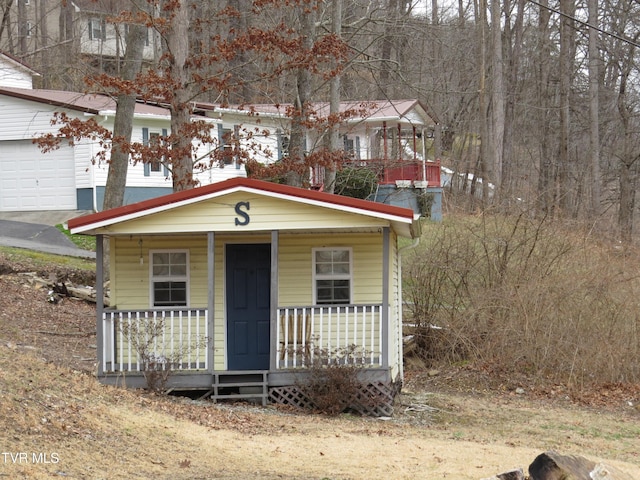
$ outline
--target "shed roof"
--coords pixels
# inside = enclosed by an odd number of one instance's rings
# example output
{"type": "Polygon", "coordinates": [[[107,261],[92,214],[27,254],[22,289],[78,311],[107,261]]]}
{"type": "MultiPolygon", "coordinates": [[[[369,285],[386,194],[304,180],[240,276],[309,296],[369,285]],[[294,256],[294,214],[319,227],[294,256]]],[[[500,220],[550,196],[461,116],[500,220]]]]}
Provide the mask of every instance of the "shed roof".
{"type": "MultiPolygon", "coordinates": [[[[369,217],[373,219],[387,221],[400,236],[414,238],[420,234],[419,217],[410,209],[369,201],[258,180],[239,177],[192,189],[179,192],[69,220],[68,227],[72,233],[97,234],[109,234],[110,227],[129,221],[143,218],[155,214],[206,201],[218,197],[238,192],[245,192],[292,201],[297,203],[329,209],[347,214],[356,214],[369,217]]],[[[278,227],[274,225],[274,231],[278,227]]]]}

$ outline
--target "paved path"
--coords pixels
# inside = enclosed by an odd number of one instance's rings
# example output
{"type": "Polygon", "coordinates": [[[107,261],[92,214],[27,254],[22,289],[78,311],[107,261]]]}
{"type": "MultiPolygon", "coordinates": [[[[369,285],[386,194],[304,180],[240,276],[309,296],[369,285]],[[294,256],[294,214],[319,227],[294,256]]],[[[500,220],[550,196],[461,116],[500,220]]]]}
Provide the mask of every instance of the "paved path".
{"type": "Polygon", "coordinates": [[[95,258],[95,252],[87,251],[76,247],[66,236],[53,226],[45,224],[0,219],[0,245],[33,250],[60,255],[87,258],[95,258]]]}

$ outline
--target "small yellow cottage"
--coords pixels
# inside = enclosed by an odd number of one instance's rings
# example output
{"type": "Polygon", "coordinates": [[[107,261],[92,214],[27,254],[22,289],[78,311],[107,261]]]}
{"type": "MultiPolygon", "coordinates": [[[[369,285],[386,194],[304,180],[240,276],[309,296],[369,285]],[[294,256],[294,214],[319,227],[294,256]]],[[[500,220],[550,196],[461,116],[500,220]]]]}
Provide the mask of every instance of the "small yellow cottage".
{"type": "Polygon", "coordinates": [[[305,358],[316,352],[340,356],[340,361],[357,361],[366,385],[392,400],[402,381],[401,291],[399,237],[418,239],[421,225],[413,210],[352,198],[244,178],[233,179],[70,220],[71,233],[97,236],[97,279],[103,279],[103,236],[110,240],[110,307],[103,306],[103,282],[97,281],[97,331],[98,377],[102,383],[140,387],[146,386],[146,370],[172,370],[165,386],[175,390],[202,390],[215,400],[227,397],[239,398],[258,397],[263,401],[296,402],[293,390],[305,368],[305,358]]]}

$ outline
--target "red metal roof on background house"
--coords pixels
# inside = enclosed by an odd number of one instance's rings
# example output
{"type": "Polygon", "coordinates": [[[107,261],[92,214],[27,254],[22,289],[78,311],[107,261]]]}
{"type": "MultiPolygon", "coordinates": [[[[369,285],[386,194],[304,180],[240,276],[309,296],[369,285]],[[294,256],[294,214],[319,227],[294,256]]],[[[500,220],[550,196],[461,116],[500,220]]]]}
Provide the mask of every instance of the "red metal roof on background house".
{"type": "Polygon", "coordinates": [[[404,218],[410,221],[414,220],[414,213],[411,209],[333,194],[273,183],[260,180],[238,177],[200,187],[195,188],[100,212],[81,217],[73,218],[68,221],[68,228],[73,229],[112,221],[117,222],[118,218],[138,214],[142,214],[146,211],[168,206],[178,203],[238,188],[254,189],[276,194],[335,205],[334,206],[358,209],[380,214],[404,218]]]}
{"type": "MultiPolygon", "coordinates": [[[[356,115],[356,118],[371,120],[393,118],[400,118],[406,115],[414,108],[418,106],[435,122],[438,122],[434,115],[419,100],[413,99],[405,100],[386,100],[364,101],[346,101],[340,102],[340,112],[354,111],[358,112],[362,109],[363,116],[356,115]]],[[[261,104],[227,105],[199,102],[194,105],[199,109],[215,111],[217,109],[224,111],[226,109],[242,111],[249,113],[254,112],[257,114],[285,115],[291,104],[261,104]]],[[[329,102],[311,102],[311,108],[317,117],[321,118],[325,118],[329,116],[329,102]]]]}
{"type": "MultiPolygon", "coordinates": [[[[86,94],[78,92],[72,92],[56,90],[34,89],[25,89],[9,87],[1,87],[0,94],[8,95],[13,97],[66,108],[93,114],[98,114],[104,111],[111,111],[115,112],[116,106],[116,102],[112,97],[101,94],[86,94]]],[[[138,114],[142,114],[162,116],[169,116],[168,109],[152,105],[137,103],[135,111],[138,114]]]]}

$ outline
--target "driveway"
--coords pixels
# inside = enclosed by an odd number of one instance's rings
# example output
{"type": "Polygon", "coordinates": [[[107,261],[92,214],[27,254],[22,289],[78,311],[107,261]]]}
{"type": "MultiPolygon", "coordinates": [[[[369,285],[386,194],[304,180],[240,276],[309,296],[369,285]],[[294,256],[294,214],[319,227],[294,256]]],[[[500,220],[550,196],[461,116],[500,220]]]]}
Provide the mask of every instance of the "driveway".
{"type": "MultiPolygon", "coordinates": [[[[55,227],[50,224],[56,216],[54,212],[43,212],[39,215],[32,213],[22,215],[31,221],[20,221],[6,218],[17,218],[17,215],[0,214],[0,245],[4,246],[20,248],[67,256],[72,256],[86,258],[95,258],[95,252],[88,251],[80,249],[55,227]]],[[[67,219],[79,214],[67,216],[67,219]]]]}

